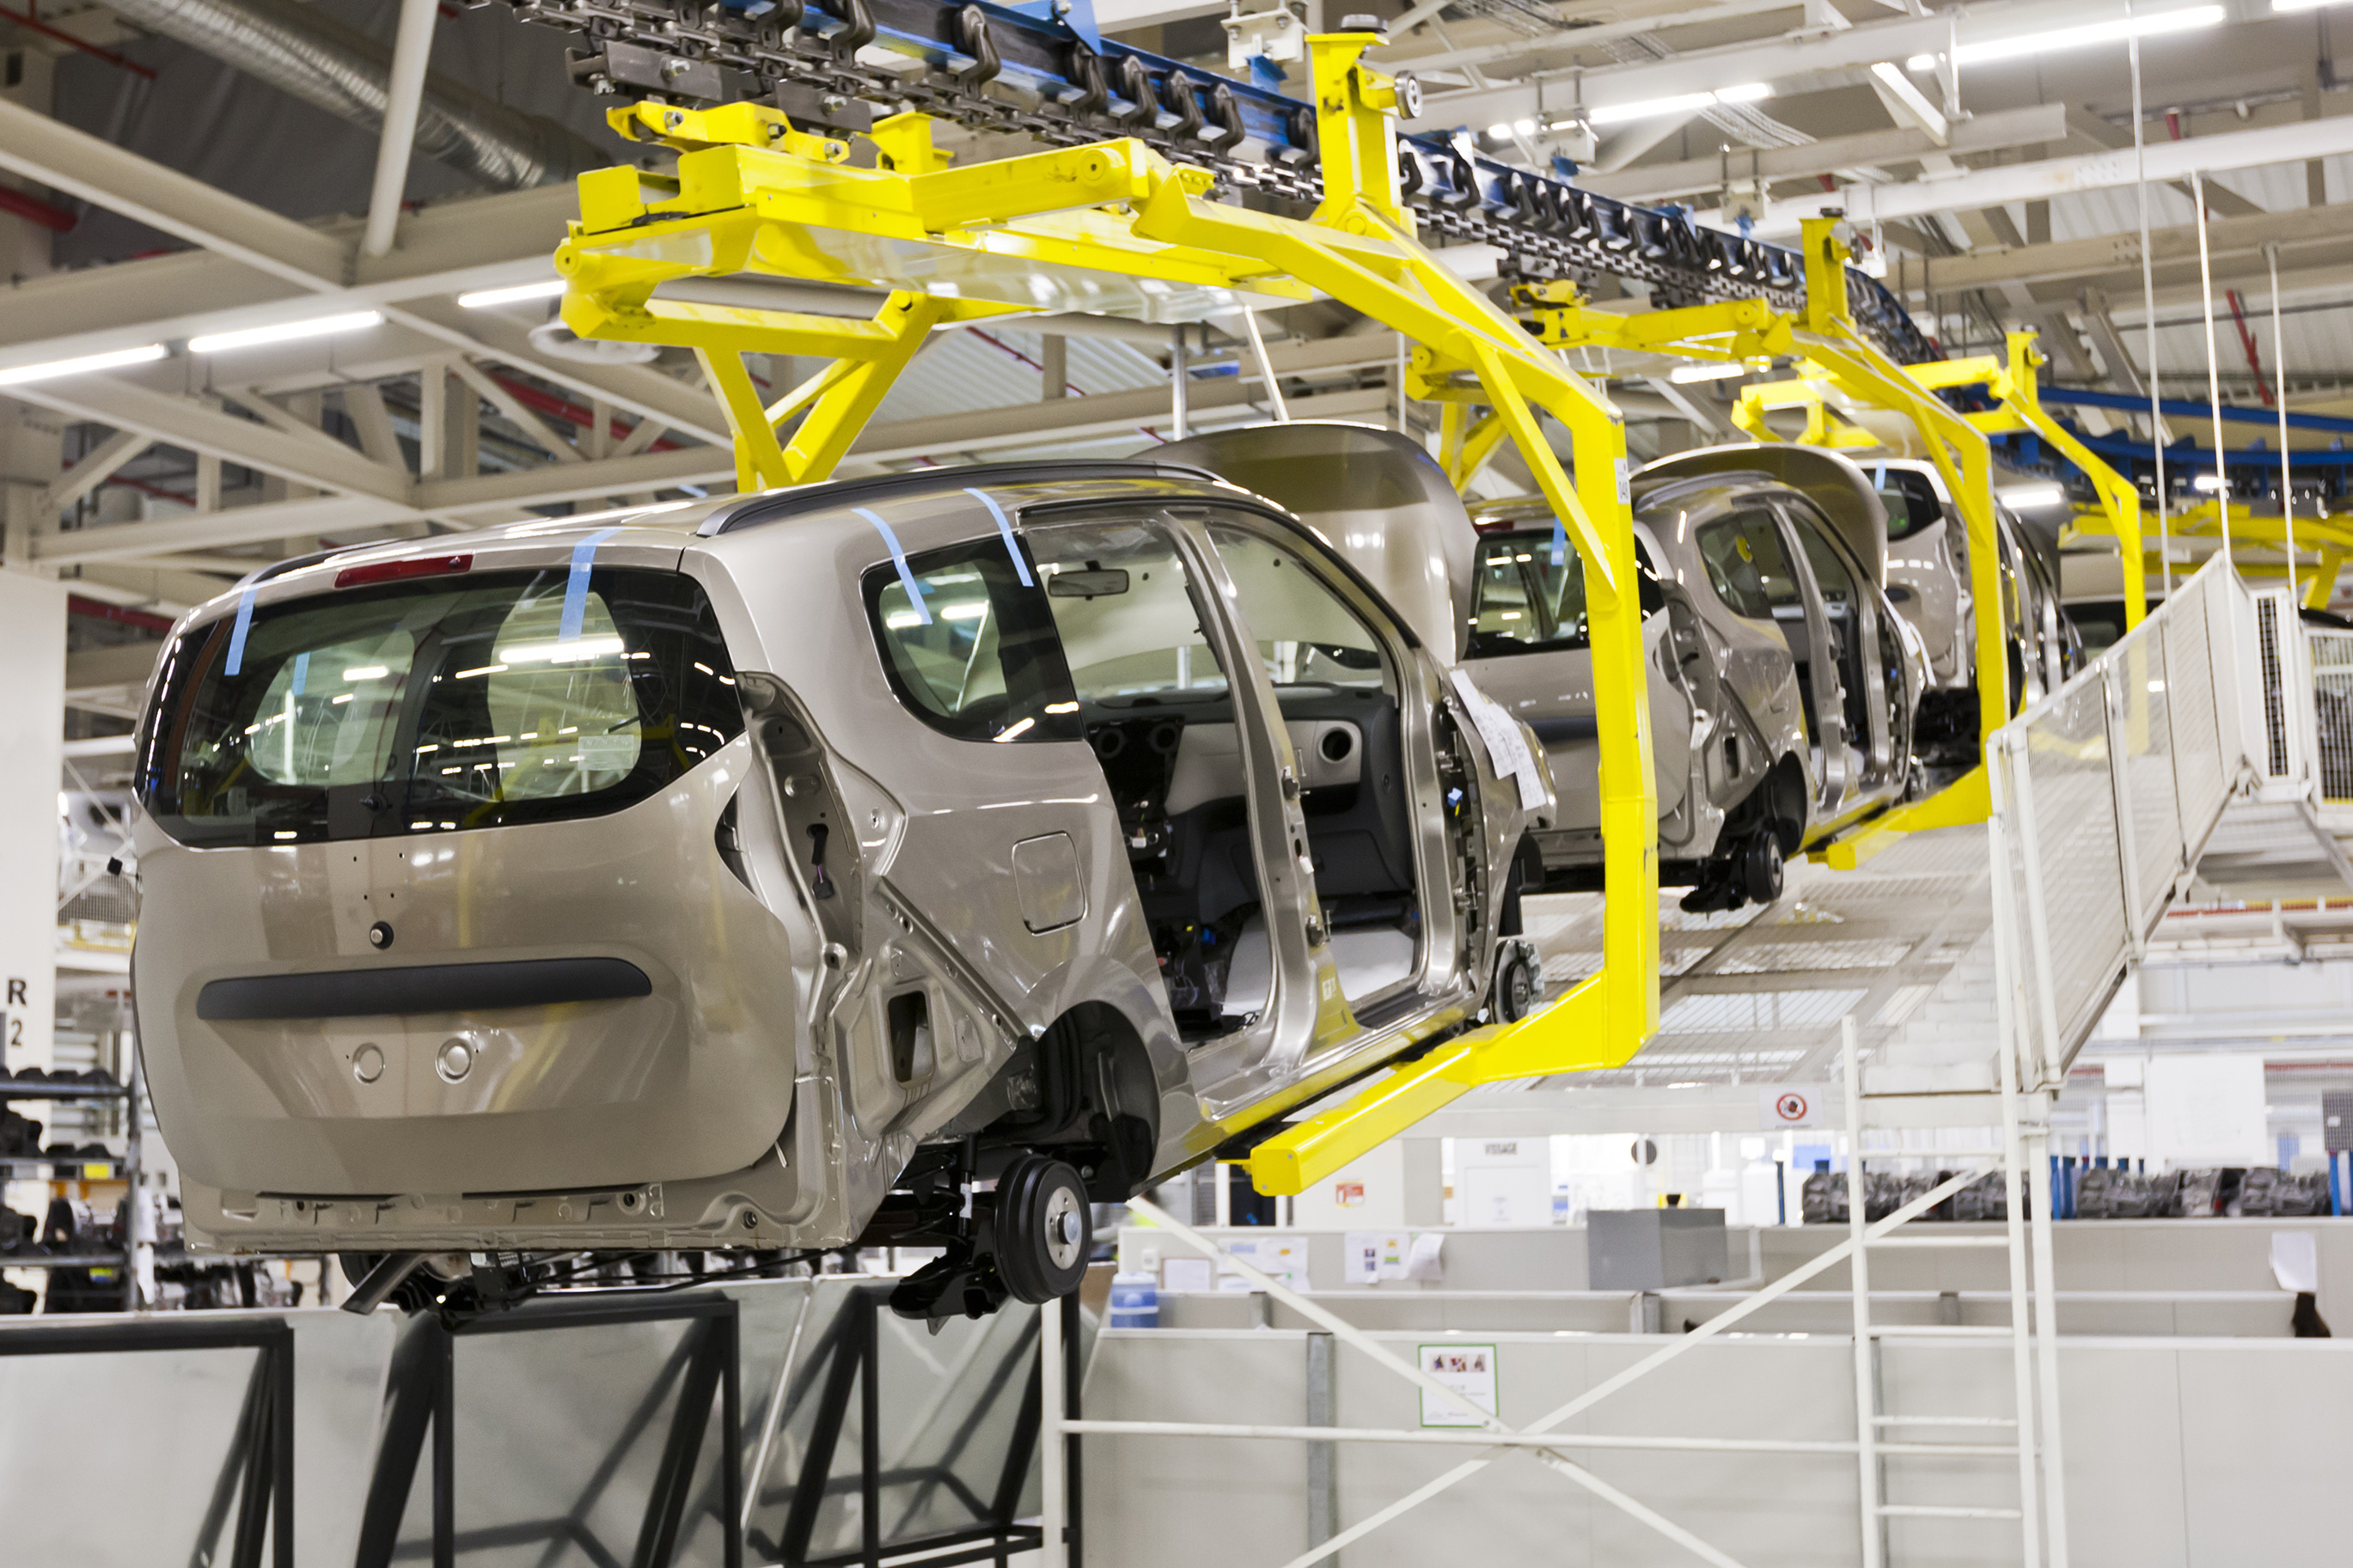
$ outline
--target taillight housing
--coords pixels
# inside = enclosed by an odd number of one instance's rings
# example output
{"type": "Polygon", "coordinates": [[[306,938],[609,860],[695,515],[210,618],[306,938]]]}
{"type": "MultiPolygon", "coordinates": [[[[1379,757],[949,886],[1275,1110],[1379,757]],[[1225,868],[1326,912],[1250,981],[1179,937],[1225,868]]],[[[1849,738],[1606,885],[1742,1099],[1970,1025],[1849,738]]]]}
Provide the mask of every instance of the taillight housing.
{"type": "Polygon", "coordinates": [[[340,588],[469,572],[474,559],[470,552],[384,561],[343,568],[335,575],[334,587],[340,588]]]}

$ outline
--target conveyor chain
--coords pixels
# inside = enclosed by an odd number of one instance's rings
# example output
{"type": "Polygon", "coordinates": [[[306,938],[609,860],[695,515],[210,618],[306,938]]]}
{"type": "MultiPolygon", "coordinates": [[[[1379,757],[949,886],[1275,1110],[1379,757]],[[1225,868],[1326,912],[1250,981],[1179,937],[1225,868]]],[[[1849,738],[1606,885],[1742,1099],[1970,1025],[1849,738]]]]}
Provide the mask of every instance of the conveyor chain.
{"type": "MultiPolygon", "coordinates": [[[[570,52],[574,79],[599,93],[654,94],[696,103],[766,100],[797,122],[856,132],[870,129],[880,107],[916,109],[972,130],[1025,133],[1051,145],[1075,145],[1112,136],[1137,136],[1174,162],[1210,169],[1228,188],[1310,205],[1323,196],[1314,108],[1250,81],[1229,79],[982,0],[777,0],[761,15],[694,0],[509,0],[525,19],[576,32],[587,47],[570,52]],[[876,64],[877,49],[899,58],[876,64]]],[[[1802,308],[1805,268],[1797,250],[1696,224],[1683,208],[1643,208],[1481,155],[1466,132],[1399,137],[1399,189],[1426,228],[1445,242],[1493,246],[1503,277],[1522,283],[1612,277],[1646,283],[1660,308],[1761,296],[1786,311],[1802,308]]],[[[1944,357],[1879,280],[1850,268],[1848,300],[1857,324],[1899,363],[1944,357]]]]}

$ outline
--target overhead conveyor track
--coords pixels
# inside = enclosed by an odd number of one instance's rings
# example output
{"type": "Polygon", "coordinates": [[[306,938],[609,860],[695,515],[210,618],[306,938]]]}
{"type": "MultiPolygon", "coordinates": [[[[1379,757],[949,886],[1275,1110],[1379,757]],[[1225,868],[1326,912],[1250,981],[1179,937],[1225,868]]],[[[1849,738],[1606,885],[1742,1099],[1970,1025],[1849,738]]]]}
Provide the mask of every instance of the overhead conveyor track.
{"type": "MultiPolygon", "coordinates": [[[[752,104],[776,109],[799,127],[860,133],[906,109],[974,131],[1020,133],[1057,146],[1132,138],[1176,165],[1210,173],[1215,192],[1314,205],[1368,175],[1361,167],[1337,174],[1324,107],[1102,38],[1083,4],[1052,20],[981,0],[787,0],[754,16],[733,5],[656,0],[518,0],[520,16],[575,34],[584,47],[571,53],[574,79],[598,93],[656,94],[684,108],[752,104]]],[[[1762,296],[1785,311],[1801,310],[1810,283],[1803,256],[1788,247],[1697,225],[1684,210],[1645,208],[1480,154],[1468,133],[1385,137],[1384,151],[1402,206],[1437,243],[1493,246],[1504,277],[1533,282],[1614,278],[1645,284],[1662,307],[1762,296]]],[[[1897,363],[1938,358],[1942,353],[1879,280],[1848,268],[1848,306],[1858,327],[1897,363]]],[[[1419,86],[1400,74],[1407,114],[1419,107],[1419,86]]]]}

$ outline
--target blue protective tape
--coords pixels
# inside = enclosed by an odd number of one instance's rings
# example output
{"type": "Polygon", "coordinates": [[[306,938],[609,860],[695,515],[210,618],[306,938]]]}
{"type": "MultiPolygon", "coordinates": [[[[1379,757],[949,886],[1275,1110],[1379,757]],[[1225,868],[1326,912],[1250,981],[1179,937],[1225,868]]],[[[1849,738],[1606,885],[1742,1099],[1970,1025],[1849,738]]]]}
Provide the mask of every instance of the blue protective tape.
{"type": "Polygon", "coordinates": [[[980,500],[992,515],[1001,537],[1016,567],[1021,585],[1034,588],[1034,581],[1017,542],[1007,515],[990,495],[978,489],[968,488],[965,492],[980,500]]]}
{"type": "Polygon", "coordinates": [[[1568,545],[1564,524],[1556,517],[1556,527],[1551,544],[1551,564],[1555,569],[1565,565],[1568,545]]]}
{"type": "Polygon", "coordinates": [[[224,668],[224,675],[234,677],[241,673],[242,658],[251,619],[257,588],[248,586],[241,595],[224,668]]]}
{"type": "Polygon", "coordinates": [[[559,643],[575,642],[581,636],[592,563],[596,547],[621,530],[617,527],[599,530],[580,541],[572,552],[557,639],[559,643]]]}
{"type": "Polygon", "coordinates": [[[308,651],[297,656],[292,670],[290,695],[298,697],[303,694],[306,686],[308,667],[311,656],[308,651]]]}
{"type": "Polygon", "coordinates": [[[913,574],[903,549],[891,527],[874,511],[862,507],[850,509],[869,521],[881,536],[890,552],[902,587],[921,624],[932,625],[932,618],[923,600],[920,585],[913,574]]]}

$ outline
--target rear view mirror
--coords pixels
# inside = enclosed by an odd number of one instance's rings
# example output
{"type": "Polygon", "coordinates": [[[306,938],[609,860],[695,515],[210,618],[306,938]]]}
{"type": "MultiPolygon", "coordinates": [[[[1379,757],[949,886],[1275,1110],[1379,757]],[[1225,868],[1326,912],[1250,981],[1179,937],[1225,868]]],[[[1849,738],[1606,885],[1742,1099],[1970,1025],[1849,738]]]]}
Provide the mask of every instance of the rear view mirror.
{"type": "Polygon", "coordinates": [[[1089,568],[1082,570],[1064,570],[1052,574],[1047,579],[1049,596],[1090,598],[1123,595],[1129,591],[1129,573],[1124,569],[1089,568]]]}

